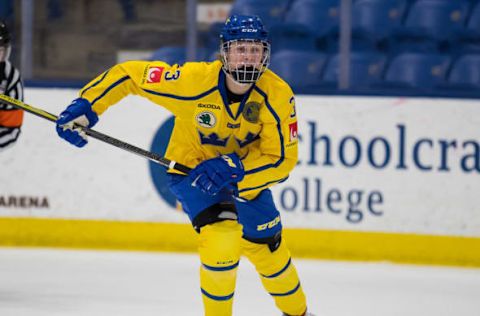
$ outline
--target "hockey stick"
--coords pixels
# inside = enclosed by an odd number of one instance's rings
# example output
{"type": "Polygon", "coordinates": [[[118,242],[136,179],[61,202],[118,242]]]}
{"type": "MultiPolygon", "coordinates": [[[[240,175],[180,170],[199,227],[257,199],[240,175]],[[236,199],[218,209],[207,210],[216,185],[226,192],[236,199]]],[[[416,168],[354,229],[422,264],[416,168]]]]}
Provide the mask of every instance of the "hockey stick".
{"type": "MultiPolygon", "coordinates": [[[[74,126],[81,129],[85,132],[85,134],[93,138],[138,155],[148,159],[169,169],[173,169],[188,174],[191,169],[186,166],[171,160],[167,159],[156,154],[122,141],[99,132],[77,124],[74,126]]],[[[2,94],[0,94],[0,101],[50,121],[52,122],[56,122],[58,118],[57,116],[41,109],[29,105],[21,101],[2,94]]]]}

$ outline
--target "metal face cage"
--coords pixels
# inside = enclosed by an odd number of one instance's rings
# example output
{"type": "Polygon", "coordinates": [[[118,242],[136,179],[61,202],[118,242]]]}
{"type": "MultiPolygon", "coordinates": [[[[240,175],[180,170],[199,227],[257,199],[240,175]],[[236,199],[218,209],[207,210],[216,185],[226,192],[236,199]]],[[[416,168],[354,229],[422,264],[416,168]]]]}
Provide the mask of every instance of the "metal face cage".
{"type": "Polygon", "coordinates": [[[270,45],[268,42],[249,39],[243,39],[241,40],[233,40],[222,43],[220,49],[221,58],[223,66],[223,70],[235,80],[240,83],[255,83],[268,67],[270,62],[270,45]]]}

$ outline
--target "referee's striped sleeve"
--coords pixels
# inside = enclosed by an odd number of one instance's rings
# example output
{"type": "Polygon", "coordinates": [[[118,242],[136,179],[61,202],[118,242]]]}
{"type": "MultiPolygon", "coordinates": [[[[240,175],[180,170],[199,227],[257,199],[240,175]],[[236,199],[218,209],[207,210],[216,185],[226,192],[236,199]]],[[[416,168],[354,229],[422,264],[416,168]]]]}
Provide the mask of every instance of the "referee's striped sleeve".
{"type": "Polygon", "coordinates": [[[5,69],[5,73],[7,80],[7,84],[5,92],[5,94],[13,98],[23,101],[23,83],[19,71],[8,62],[7,61],[5,69]]]}
{"type": "MultiPolygon", "coordinates": [[[[21,132],[21,127],[23,120],[23,111],[17,109],[10,105],[4,104],[0,104],[0,151],[3,149],[8,147],[16,142],[21,132]]],[[[1,92],[13,98],[23,101],[24,96],[23,93],[23,83],[19,71],[7,61],[0,69],[4,71],[0,75],[1,86],[0,91],[1,92]]]]}

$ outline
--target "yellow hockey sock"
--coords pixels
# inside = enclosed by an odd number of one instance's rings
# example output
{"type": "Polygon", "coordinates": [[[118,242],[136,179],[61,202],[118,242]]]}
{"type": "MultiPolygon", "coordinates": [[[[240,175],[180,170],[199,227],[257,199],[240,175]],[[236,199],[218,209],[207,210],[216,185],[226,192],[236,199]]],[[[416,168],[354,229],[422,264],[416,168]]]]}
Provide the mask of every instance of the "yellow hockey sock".
{"type": "Polygon", "coordinates": [[[280,247],[272,253],[267,245],[257,244],[244,240],[242,242],[242,250],[247,257],[255,266],[257,271],[260,275],[263,286],[274,299],[277,306],[284,313],[290,315],[302,315],[306,310],[306,299],[302,288],[299,279],[297,272],[291,260],[290,253],[286,245],[284,240],[282,240],[280,247]]]}
{"type": "Polygon", "coordinates": [[[201,261],[200,276],[201,290],[204,304],[205,316],[231,316],[237,269],[240,257],[240,244],[242,233],[242,226],[234,221],[223,221],[216,223],[207,225],[201,229],[199,239],[199,252],[201,261]]]}

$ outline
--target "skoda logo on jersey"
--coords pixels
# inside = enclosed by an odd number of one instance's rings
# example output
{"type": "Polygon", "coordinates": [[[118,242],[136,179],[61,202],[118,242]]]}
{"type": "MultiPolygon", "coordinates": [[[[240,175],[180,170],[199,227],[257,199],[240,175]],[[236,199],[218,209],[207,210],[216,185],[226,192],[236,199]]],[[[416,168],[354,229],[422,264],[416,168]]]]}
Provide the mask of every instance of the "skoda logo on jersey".
{"type": "MultiPolygon", "coordinates": [[[[167,178],[166,169],[155,162],[149,161],[150,174],[156,190],[162,199],[173,208],[177,207],[176,206],[176,197],[170,191],[167,184],[167,178]]],[[[174,124],[174,117],[172,116],[165,121],[164,121],[155,134],[151,147],[151,151],[161,156],[164,156],[166,151],[173,128],[174,124]]]]}
{"type": "Polygon", "coordinates": [[[242,114],[245,119],[246,120],[251,123],[258,123],[260,107],[260,103],[252,101],[247,103],[246,103],[244,108],[242,114]]]}
{"type": "Polygon", "coordinates": [[[209,128],[213,128],[215,126],[216,122],[216,118],[214,114],[212,112],[208,111],[203,111],[196,116],[196,120],[199,125],[203,127],[209,128]]]}
{"type": "Polygon", "coordinates": [[[221,109],[219,105],[214,104],[210,104],[198,103],[197,106],[199,108],[203,108],[219,110],[221,109]]]}

